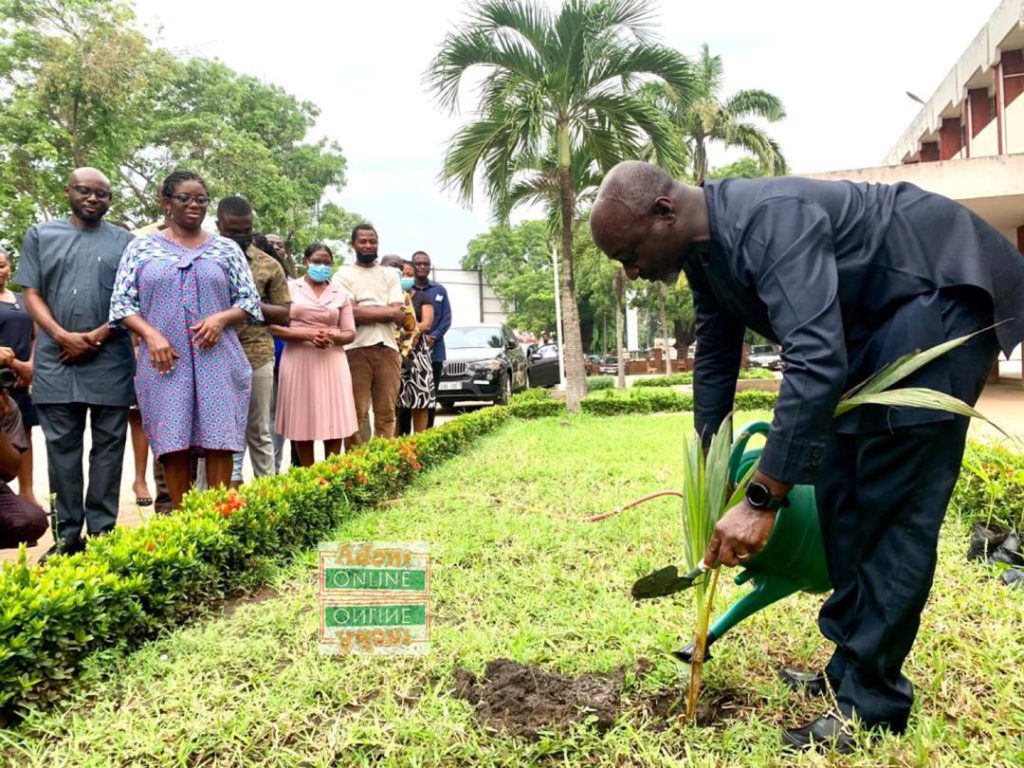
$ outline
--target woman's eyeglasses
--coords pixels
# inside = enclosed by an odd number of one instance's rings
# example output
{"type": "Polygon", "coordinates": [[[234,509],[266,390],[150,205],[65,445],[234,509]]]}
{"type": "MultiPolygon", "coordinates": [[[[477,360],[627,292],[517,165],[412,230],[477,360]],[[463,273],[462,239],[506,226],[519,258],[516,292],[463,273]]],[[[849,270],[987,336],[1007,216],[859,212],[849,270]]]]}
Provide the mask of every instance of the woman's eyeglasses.
{"type": "Polygon", "coordinates": [[[193,195],[182,193],[169,195],[169,198],[174,200],[185,206],[193,202],[194,202],[201,207],[207,207],[211,199],[204,195],[193,195]]]}

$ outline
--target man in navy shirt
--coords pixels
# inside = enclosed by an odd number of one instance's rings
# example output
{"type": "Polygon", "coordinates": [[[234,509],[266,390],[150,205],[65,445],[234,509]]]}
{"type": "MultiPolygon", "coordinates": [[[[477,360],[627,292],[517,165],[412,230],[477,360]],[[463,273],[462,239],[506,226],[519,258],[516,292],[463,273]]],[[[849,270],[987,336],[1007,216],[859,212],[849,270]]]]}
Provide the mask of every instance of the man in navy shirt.
{"type": "MultiPolygon", "coordinates": [[[[434,309],[434,318],[430,329],[426,337],[426,343],[430,346],[435,398],[436,399],[446,356],[444,337],[451,325],[451,308],[446,290],[441,284],[430,281],[431,259],[425,251],[417,251],[412,257],[416,287],[425,294],[434,309]]],[[[436,407],[429,409],[428,428],[433,426],[436,413],[436,407]]],[[[407,429],[401,434],[409,434],[407,429]]]]}
{"type": "Polygon", "coordinates": [[[837,647],[823,675],[782,669],[785,682],[819,692],[835,689],[839,711],[785,732],[788,746],[852,748],[849,721],[855,715],[865,726],[905,731],[914,690],[900,669],[913,644],[934,573],[938,532],[959,471],[969,419],[944,412],[867,406],[832,419],[841,394],[904,354],[998,324],[900,383],[943,391],[973,405],[1001,348],[1007,355],[1024,336],[1024,257],[997,231],[959,204],[906,183],[888,186],[789,178],[709,181],[699,188],[676,182],[655,166],[631,161],[615,167],[603,182],[590,219],[595,243],[634,279],[673,280],[683,270],[692,290],[698,327],[694,379],[696,429],[708,440],[732,408],[745,327],[782,344],[786,368],[768,440],[745,501],[728,512],[717,525],[705,561],[734,566],[761,549],[771,531],[777,509],[794,483],[814,483],[833,592],[821,610],[820,629],[837,647]]]}

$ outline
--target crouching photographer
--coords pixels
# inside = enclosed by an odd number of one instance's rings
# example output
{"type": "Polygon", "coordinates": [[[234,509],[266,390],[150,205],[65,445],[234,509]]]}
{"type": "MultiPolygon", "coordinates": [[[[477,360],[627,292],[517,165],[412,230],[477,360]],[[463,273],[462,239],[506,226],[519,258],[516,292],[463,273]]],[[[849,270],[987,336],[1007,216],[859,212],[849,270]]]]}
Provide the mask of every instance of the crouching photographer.
{"type": "Polygon", "coordinates": [[[19,410],[9,393],[16,383],[17,375],[8,367],[15,356],[10,348],[0,347],[0,549],[17,547],[21,543],[33,544],[48,528],[47,517],[43,509],[15,494],[6,483],[15,478],[22,463],[22,453],[28,448],[19,410]]]}

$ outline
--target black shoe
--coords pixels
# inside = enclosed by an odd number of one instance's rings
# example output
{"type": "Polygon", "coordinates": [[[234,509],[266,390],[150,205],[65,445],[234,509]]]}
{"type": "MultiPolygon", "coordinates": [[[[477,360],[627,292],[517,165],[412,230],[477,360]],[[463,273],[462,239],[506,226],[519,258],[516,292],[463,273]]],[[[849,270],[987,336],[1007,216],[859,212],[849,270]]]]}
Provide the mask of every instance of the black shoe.
{"type": "Polygon", "coordinates": [[[79,536],[74,539],[64,541],[59,552],[56,543],[47,550],[40,558],[37,564],[42,565],[51,557],[58,554],[71,555],[85,551],[86,545],[85,541],[79,536]]]}
{"type": "Polygon", "coordinates": [[[812,696],[827,696],[830,690],[834,692],[839,687],[840,681],[821,672],[814,672],[785,667],[780,667],[779,672],[779,677],[790,689],[812,696]]]}
{"type": "Polygon", "coordinates": [[[849,722],[834,712],[830,712],[803,727],[784,730],[782,739],[784,747],[791,750],[802,751],[835,752],[841,754],[849,754],[858,747],[849,722]]]}

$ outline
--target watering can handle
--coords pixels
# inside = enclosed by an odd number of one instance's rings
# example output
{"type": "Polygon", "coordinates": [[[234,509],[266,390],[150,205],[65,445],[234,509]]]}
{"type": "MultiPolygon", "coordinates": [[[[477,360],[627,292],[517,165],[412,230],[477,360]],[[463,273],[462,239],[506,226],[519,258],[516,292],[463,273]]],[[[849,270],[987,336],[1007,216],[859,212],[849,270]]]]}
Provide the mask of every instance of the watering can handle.
{"type": "Polygon", "coordinates": [[[738,482],[740,465],[746,450],[747,444],[752,436],[759,434],[767,436],[770,430],[770,423],[763,421],[758,421],[749,424],[743,428],[734,443],[730,455],[729,474],[730,482],[734,483],[738,482]]]}

